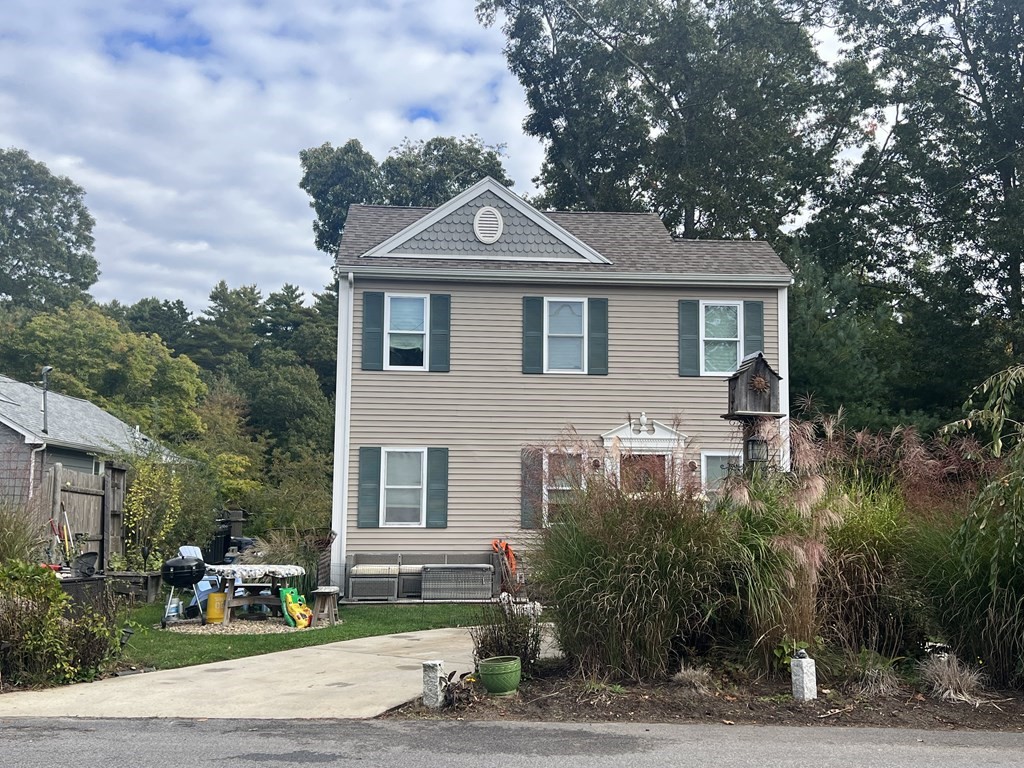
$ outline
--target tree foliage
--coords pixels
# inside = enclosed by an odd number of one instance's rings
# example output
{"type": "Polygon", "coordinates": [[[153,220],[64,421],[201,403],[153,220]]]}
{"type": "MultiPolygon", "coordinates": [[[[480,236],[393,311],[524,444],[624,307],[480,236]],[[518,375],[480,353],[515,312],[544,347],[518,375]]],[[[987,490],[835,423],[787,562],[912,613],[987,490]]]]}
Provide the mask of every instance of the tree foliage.
{"type": "Polygon", "coordinates": [[[491,176],[507,186],[511,186],[501,160],[502,147],[485,145],[478,136],[462,137],[439,137],[417,142],[406,140],[379,163],[353,138],[337,149],[328,143],[301,151],[299,155],[303,173],[299,186],[311,197],[310,207],[317,213],[314,223],[315,242],[318,249],[332,255],[336,252],[345,224],[349,205],[353,203],[412,206],[437,206],[486,176],[491,176]]]}
{"type": "Polygon", "coordinates": [[[33,160],[23,149],[0,149],[0,303],[38,308],[67,306],[73,301],[84,298],[89,287],[97,281],[98,265],[93,255],[94,243],[92,232],[95,223],[84,203],[84,190],[66,177],[53,175],[43,163],[33,160]]]}
{"type": "Polygon", "coordinates": [[[528,133],[544,140],[546,153],[540,179],[545,189],[542,202],[556,207],[598,210],[653,210],[685,237],[755,236],[774,238],[783,222],[802,208],[809,190],[823,183],[839,150],[859,139],[857,120],[870,86],[863,63],[843,60],[830,67],[817,55],[809,29],[786,3],[767,0],[662,3],[649,0],[481,0],[476,7],[483,23],[494,23],[502,12],[508,64],[524,86],[531,112],[524,125],[528,133]]]}
{"type": "Polygon", "coordinates": [[[1019,353],[1024,337],[1022,314],[1022,264],[1024,252],[1024,67],[1019,45],[1024,36],[1024,11],[1017,0],[903,0],[835,0],[842,33],[856,55],[871,63],[879,87],[879,138],[861,158],[835,177],[822,198],[822,212],[808,229],[816,250],[831,263],[853,263],[874,279],[894,284],[897,292],[921,292],[912,277],[934,272],[948,277],[950,285],[967,285],[975,295],[971,316],[957,320],[972,323],[992,315],[1001,321],[997,333],[1019,353]]]}
{"type": "Polygon", "coordinates": [[[77,303],[65,309],[34,315],[22,325],[13,329],[0,352],[0,364],[14,376],[27,380],[34,379],[42,365],[52,365],[51,384],[55,390],[91,401],[109,410],[123,420],[155,437],[179,437],[199,432],[201,424],[195,413],[196,403],[205,390],[196,365],[186,357],[174,357],[158,337],[133,333],[95,307],[77,303]]]}

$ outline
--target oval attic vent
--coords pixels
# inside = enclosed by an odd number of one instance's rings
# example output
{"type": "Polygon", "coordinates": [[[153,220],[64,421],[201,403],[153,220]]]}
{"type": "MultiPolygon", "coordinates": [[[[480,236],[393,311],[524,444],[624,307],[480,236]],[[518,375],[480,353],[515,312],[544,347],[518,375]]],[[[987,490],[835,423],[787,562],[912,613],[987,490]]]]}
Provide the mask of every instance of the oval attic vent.
{"type": "Polygon", "coordinates": [[[479,209],[476,214],[474,220],[474,234],[479,241],[485,244],[492,244],[499,239],[503,231],[503,220],[499,211],[493,207],[486,206],[479,209]]]}

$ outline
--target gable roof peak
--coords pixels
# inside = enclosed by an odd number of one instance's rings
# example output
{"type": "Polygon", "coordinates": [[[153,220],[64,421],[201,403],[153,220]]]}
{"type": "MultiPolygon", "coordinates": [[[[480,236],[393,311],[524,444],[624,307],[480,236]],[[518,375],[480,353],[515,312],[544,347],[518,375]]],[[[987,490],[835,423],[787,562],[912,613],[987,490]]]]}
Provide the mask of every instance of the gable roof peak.
{"type": "Polygon", "coordinates": [[[413,258],[471,258],[486,261],[554,261],[599,264],[611,264],[610,260],[549,216],[534,207],[510,189],[489,176],[482,179],[440,206],[426,211],[423,215],[360,255],[360,260],[387,257],[408,259],[413,258]],[[491,209],[487,223],[489,236],[484,236],[479,229],[480,211],[491,209]],[[501,237],[505,218],[516,223],[509,229],[507,237],[501,237]],[[544,247],[536,245],[543,240],[544,247]]]}

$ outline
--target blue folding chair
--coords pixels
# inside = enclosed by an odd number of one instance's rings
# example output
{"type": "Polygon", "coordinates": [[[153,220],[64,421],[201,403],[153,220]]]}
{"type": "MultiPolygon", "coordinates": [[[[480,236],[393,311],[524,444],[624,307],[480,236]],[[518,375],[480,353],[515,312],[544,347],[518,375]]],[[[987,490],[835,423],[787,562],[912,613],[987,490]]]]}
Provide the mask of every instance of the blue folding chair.
{"type": "MultiPolygon", "coordinates": [[[[194,596],[189,606],[205,604],[210,594],[220,589],[220,584],[217,576],[207,575],[193,587],[194,596]]],[[[200,547],[192,545],[184,545],[179,547],[179,555],[182,557],[195,557],[205,561],[200,547]]]]}

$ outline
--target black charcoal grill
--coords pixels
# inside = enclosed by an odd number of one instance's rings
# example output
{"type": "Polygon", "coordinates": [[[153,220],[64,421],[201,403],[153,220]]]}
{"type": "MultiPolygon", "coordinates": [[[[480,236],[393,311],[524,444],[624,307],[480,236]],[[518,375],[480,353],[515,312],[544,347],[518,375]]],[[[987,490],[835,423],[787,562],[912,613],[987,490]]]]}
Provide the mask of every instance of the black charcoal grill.
{"type": "MultiPolygon", "coordinates": [[[[177,557],[166,561],[161,568],[162,579],[171,586],[161,626],[165,627],[169,620],[181,620],[181,611],[176,614],[171,613],[175,590],[194,590],[195,585],[204,579],[206,572],[206,564],[202,559],[195,557],[177,557]]],[[[197,599],[201,624],[205,625],[206,621],[202,609],[201,602],[197,599]]]]}

